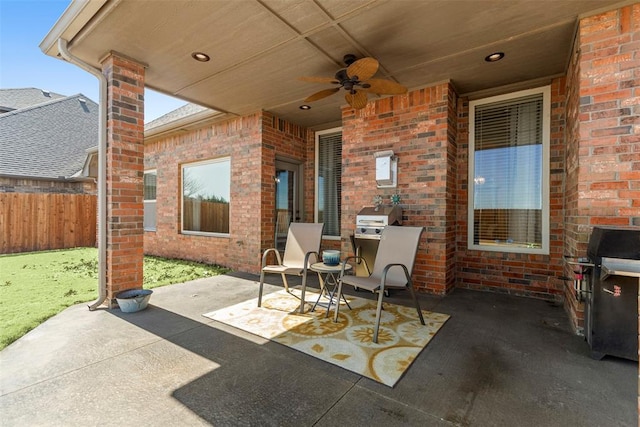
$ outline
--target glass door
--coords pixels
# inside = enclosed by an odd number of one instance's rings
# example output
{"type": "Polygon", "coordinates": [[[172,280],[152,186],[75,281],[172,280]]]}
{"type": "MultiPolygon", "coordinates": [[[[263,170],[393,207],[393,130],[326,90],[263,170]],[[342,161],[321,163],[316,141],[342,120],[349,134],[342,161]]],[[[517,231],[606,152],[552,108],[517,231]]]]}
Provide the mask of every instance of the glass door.
{"type": "Polygon", "coordinates": [[[280,250],[284,249],[288,227],[290,222],[300,222],[302,219],[302,187],[300,181],[301,171],[302,165],[277,159],[275,179],[276,184],[275,195],[275,205],[276,209],[275,222],[275,247],[280,250]]]}

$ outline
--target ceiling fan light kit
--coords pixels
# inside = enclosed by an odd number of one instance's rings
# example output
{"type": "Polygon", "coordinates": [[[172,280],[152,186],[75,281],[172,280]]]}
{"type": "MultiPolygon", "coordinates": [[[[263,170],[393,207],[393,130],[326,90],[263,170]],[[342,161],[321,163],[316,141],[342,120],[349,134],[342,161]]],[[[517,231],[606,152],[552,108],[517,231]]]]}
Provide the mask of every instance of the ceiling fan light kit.
{"type": "Polygon", "coordinates": [[[338,70],[333,78],[319,77],[300,77],[300,80],[313,83],[326,83],[340,85],[335,88],[327,89],[317,92],[304,99],[304,102],[313,102],[324,98],[338,92],[343,87],[345,91],[345,100],[353,109],[363,109],[368,103],[367,93],[371,93],[379,95],[390,95],[403,94],[407,92],[407,88],[393,81],[384,79],[374,79],[373,77],[378,70],[379,64],[377,60],[371,57],[367,57],[356,60],[355,55],[349,54],[344,56],[344,61],[347,67],[338,70]]]}

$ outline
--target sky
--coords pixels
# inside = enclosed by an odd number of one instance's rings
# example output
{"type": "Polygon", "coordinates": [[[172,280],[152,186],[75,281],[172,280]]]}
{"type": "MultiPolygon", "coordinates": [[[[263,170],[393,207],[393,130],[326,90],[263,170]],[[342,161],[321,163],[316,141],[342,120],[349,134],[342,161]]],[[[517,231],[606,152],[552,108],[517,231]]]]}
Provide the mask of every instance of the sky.
{"type": "MultiPolygon", "coordinates": [[[[80,93],[97,103],[99,99],[99,83],[96,77],[73,64],[45,55],[39,48],[40,43],[71,2],[70,0],[0,0],[0,89],[33,88],[43,89],[66,96],[71,96],[80,93]]],[[[185,101],[145,89],[145,124],[187,103],[185,101]]]]}

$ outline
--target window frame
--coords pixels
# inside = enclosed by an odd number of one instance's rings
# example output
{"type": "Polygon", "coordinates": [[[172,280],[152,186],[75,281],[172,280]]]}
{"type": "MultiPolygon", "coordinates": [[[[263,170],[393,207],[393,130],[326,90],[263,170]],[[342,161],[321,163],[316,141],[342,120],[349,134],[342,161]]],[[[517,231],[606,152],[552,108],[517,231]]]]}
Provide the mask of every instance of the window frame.
{"type": "MultiPolygon", "coordinates": [[[[231,160],[230,156],[216,158],[198,161],[181,163],[180,166],[180,179],[179,183],[180,201],[180,233],[186,235],[208,236],[213,237],[230,237],[231,225],[229,223],[229,233],[186,230],[184,228],[184,169],[188,167],[227,162],[229,163],[229,210],[231,207],[231,160]]],[[[231,216],[229,216],[229,222],[231,222],[231,216]]]]}
{"type": "MultiPolygon", "coordinates": [[[[336,133],[340,133],[342,139],[342,127],[336,127],[315,132],[315,154],[314,185],[314,222],[318,223],[319,217],[319,162],[320,150],[319,145],[321,136],[324,135],[336,133]]],[[[341,224],[342,216],[340,211],[339,214],[339,224],[338,226],[339,230],[338,235],[333,235],[323,234],[323,239],[330,240],[334,240],[338,241],[341,240],[341,224]]],[[[342,158],[340,158],[340,162],[342,162],[342,158]]],[[[342,174],[339,178],[342,179],[342,174]]],[[[339,197],[342,197],[341,193],[339,197]]]]}
{"type": "Polygon", "coordinates": [[[550,146],[551,94],[550,86],[544,86],[471,101],[469,101],[469,108],[468,181],[468,210],[467,245],[469,250],[474,250],[498,252],[535,254],[548,255],[550,251],[550,146]],[[501,245],[483,245],[474,243],[475,223],[474,209],[475,195],[475,108],[478,106],[503,101],[514,100],[537,94],[542,94],[542,162],[542,172],[541,177],[542,181],[541,196],[542,205],[541,214],[541,248],[535,248],[501,245]]]}
{"type": "Polygon", "coordinates": [[[150,174],[154,174],[156,177],[156,190],[155,194],[156,198],[154,199],[145,199],[143,191],[143,230],[153,232],[157,231],[157,186],[158,178],[157,169],[150,169],[148,170],[144,170],[143,175],[143,186],[146,186],[144,182],[144,176],[150,174]],[[147,204],[155,204],[155,222],[153,228],[145,226],[144,216],[144,212],[146,209],[147,204]]]}

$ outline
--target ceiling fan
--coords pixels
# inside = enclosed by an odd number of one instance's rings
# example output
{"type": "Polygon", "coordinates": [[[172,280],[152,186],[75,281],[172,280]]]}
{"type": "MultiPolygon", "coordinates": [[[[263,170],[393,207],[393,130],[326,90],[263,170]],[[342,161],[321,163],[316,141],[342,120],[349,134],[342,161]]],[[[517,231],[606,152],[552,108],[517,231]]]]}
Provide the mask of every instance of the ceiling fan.
{"type": "Polygon", "coordinates": [[[346,89],[345,99],[350,106],[355,109],[361,109],[365,107],[367,103],[367,93],[371,93],[379,95],[388,95],[403,94],[407,92],[407,88],[395,82],[384,79],[376,79],[372,78],[378,70],[379,64],[377,60],[371,57],[367,57],[356,60],[355,54],[346,54],[343,59],[347,67],[337,71],[334,77],[300,77],[299,80],[307,82],[318,83],[328,83],[340,86],[316,92],[304,99],[304,102],[311,102],[319,100],[338,92],[342,88],[346,89]]]}

